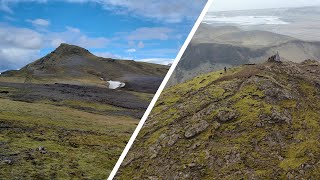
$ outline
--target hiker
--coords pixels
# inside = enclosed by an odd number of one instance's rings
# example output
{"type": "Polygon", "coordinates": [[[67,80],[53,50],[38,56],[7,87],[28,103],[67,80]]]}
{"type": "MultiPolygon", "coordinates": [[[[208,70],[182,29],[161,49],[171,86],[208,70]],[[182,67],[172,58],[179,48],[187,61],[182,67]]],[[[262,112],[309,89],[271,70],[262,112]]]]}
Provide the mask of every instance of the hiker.
{"type": "Polygon", "coordinates": [[[224,67],[224,72],[227,73],[227,69],[228,68],[224,67]]]}
{"type": "Polygon", "coordinates": [[[275,56],[275,61],[277,62],[281,62],[281,60],[278,50],[275,56]]]}

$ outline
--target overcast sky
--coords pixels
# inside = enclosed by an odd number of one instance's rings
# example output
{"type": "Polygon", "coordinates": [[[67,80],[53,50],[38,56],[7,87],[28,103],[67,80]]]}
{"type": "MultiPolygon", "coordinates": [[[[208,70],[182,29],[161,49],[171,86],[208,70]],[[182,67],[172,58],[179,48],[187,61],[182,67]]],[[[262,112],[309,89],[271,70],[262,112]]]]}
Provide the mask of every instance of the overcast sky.
{"type": "Polygon", "coordinates": [[[258,9],[276,8],[283,7],[293,7],[314,6],[320,6],[320,0],[214,0],[214,1],[210,9],[210,11],[224,11],[237,10],[258,9]]]}

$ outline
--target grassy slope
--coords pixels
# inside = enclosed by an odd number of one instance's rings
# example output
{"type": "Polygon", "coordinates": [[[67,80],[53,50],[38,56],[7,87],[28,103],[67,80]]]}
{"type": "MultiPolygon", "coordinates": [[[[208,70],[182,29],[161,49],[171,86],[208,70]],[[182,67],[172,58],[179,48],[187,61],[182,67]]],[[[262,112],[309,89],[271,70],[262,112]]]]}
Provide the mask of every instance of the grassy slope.
{"type": "MultiPolygon", "coordinates": [[[[74,106],[90,107],[93,112],[97,112],[105,110],[115,110],[116,107],[101,104],[85,102],[71,102],[67,101],[59,104],[44,102],[29,103],[9,100],[5,97],[0,97],[0,153],[1,157],[0,166],[1,166],[0,177],[7,179],[38,179],[47,179],[51,178],[56,179],[67,179],[71,178],[82,179],[102,179],[107,177],[134,129],[138,121],[130,117],[118,116],[103,116],[96,113],[89,113],[72,108],[74,106]],[[46,147],[44,152],[37,150],[41,146],[46,147]]],[[[1,92],[9,89],[2,87],[1,92]]]]}
{"type": "Polygon", "coordinates": [[[319,65],[301,65],[291,64],[280,66],[272,64],[266,64],[261,66],[243,66],[231,69],[226,75],[221,71],[211,73],[197,77],[185,83],[170,88],[163,92],[147,123],[140,133],[133,147],[127,156],[118,175],[118,179],[126,179],[130,177],[143,178],[153,177],[189,179],[194,178],[211,179],[260,178],[264,179],[277,178],[301,178],[320,177],[319,167],[320,157],[320,145],[319,141],[320,125],[320,91],[315,83],[319,77],[319,65]],[[219,115],[226,112],[235,112],[235,116],[226,122],[219,121],[219,115]],[[186,138],[186,132],[194,131],[205,121],[208,126],[199,130],[192,138],[186,138]],[[312,68],[316,69],[317,74],[309,73],[312,68]]]}

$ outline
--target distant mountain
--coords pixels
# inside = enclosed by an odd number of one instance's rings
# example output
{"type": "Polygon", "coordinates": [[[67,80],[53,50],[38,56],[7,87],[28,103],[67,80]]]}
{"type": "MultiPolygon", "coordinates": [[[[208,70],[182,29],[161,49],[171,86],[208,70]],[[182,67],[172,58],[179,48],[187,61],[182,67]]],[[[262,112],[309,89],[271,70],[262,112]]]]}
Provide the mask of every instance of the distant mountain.
{"type": "Polygon", "coordinates": [[[218,27],[205,24],[201,24],[200,28],[199,28],[185,52],[169,82],[169,86],[178,83],[184,82],[198,75],[220,69],[248,63],[258,63],[262,62],[269,57],[279,51],[282,60],[296,62],[300,62],[307,59],[311,59],[320,60],[320,42],[308,42],[287,36],[265,31],[256,30],[250,31],[245,31],[233,26],[218,26],[218,27]]]}
{"type": "Polygon", "coordinates": [[[63,43],[51,53],[36,61],[27,65],[20,70],[16,71],[9,71],[2,73],[1,77],[15,77],[21,81],[28,83],[60,83],[82,85],[107,86],[106,81],[111,80],[115,80],[124,82],[127,84],[126,88],[132,90],[152,92],[156,91],[162,80],[170,67],[161,65],[142,62],[138,62],[131,60],[119,60],[108,58],[97,57],[85,49],[74,45],[69,45],[63,43]]]}
{"type": "Polygon", "coordinates": [[[208,43],[227,44],[241,46],[256,48],[266,47],[273,46],[288,42],[297,39],[284,35],[282,35],[271,32],[258,30],[244,31],[237,27],[233,26],[214,26],[202,23],[200,27],[195,35],[192,40],[192,44],[204,43],[208,43]]]}
{"type": "Polygon", "coordinates": [[[162,93],[157,103],[122,164],[118,172],[117,179],[230,179],[310,179],[319,177],[320,145],[319,141],[320,125],[320,62],[308,60],[301,63],[286,62],[282,63],[268,62],[256,65],[245,65],[234,67],[225,72],[223,70],[198,76],[185,83],[178,84],[167,89],[162,93]]]}

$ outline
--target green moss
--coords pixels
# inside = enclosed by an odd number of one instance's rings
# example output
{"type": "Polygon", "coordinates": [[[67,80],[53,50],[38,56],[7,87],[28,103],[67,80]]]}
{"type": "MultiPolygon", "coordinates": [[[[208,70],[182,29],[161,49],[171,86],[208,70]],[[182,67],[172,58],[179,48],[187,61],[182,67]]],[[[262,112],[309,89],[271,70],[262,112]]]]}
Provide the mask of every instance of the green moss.
{"type": "Polygon", "coordinates": [[[225,96],[223,96],[225,92],[225,91],[224,89],[217,86],[210,88],[211,91],[210,92],[211,97],[209,98],[217,99],[221,99],[225,96]]]}
{"type": "Polygon", "coordinates": [[[1,168],[0,176],[6,179],[14,177],[18,179],[68,179],[72,178],[77,179],[103,179],[107,177],[117,160],[135,127],[137,120],[125,117],[115,117],[103,116],[84,112],[66,107],[58,107],[50,104],[34,103],[27,103],[9,100],[0,98],[0,113],[0,123],[15,128],[4,128],[0,133],[0,142],[6,142],[5,149],[0,150],[2,155],[15,158],[12,165],[3,164],[1,168]],[[41,146],[45,148],[46,152],[42,153],[36,149],[41,146]]]}
{"type": "Polygon", "coordinates": [[[247,85],[241,88],[240,92],[237,93],[233,98],[237,99],[245,96],[255,96],[259,98],[263,98],[265,96],[263,92],[264,91],[259,90],[257,86],[253,84],[248,84],[250,85],[247,85]]]}
{"type": "Polygon", "coordinates": [[[151,101],[154,95],[155,94],[145,93],[139,92],[129,91],[129,93],[131,93],[140,98],[141,100],[149,102],[151,101]]]}
{"type": "Polygon", "coordinates": [[[173,96],[168,97],[170,98],[165,98],[168,100],[164,103],[167,105],[171,105],[176,103],[176,101],[177,103],[179,99],[180,101],[180,97],[177,95],[173,96]]]}
{"type": "Polygon", "coordinates": [[[144,144],[146,148],[147,146],[148,148],[148,146],[153,144],[158,141],[160,136],[162,135],[160,134],[164,134],[167,128],[165,127],[166,128],[162,128],[158,130],[149,137],[145,142],[144,144]]]}
{"type": "Polygon", "coordinates": [[[240,116],[242,120],[253,121],[254,119],[254,121],[258,120],[258,119],[260,112],[261,102],[260,102],[257,100],[253,99],[250,97],[245,97],[237,101],[234,105],[235,109],[236,107],[237,112],[239,112],[241,116],[240,116]]]}
{"type": "Polygon", "coordinates": [[[225,76],[229,76],[234,74],[242,70],[242,67],[237,67],[235,68],[231,68],[229,69],[227,74],[224,73],[223,70],[217,71],[203,75],[198,76],[184,83],[168,88],[165,93],[168,94],[174,93],[177,92],[180,94],[185,94],[185,93],[193,91],[193,92],[212,84],[212,82],[213,82],[225,76]]]}
{"type": "Polygon", "coordinates": [[[319,112],[315,112],[311,110],[306,110],[308,111],[305,111],[303,119],[305,119],[306,125],[309,129],[310,128],[317,130],[320,128],[319,121],[319,112]]]}
{"type": "MultiPolygon", "coordinates": [[[[126,177],[135,176],[135,170],[130,168],[136,168],[147,173],[145,175],[160,174],[159,170],[165,169],[161,165],[174,162],[178,167],[172,166],[172,172],[190,173],[189,163],[194,163],[203,167],[191,175],[199,179],[237,179],[242,178],[273,179],[286,179],[289,172],[294,174],[300,170],[302,164],[308,164],[315,168],[304,169],[303,178],[316,177],[318,165],[314,165],[320,155],[320,146],[318,142],[320,132],[319,121],[320,114],[319,91],[310,83],[303,83],[301,79],[280,69],[281,65],[274,68],[263,68],[263,65],[241,67],[239,72],[227,74],[216,72],[200,76],[184,83],[165,90],[156,111],[150,119],[151,123],[140,136],[138,144],[146,143],[146,139],[151,137],[152,141],[147,147],[156,143],[156,138],[173,131],[182,136],[186,128],[200,120],[206,120],[209,124],[206,130],[192,138],[181,137],[172,147],[162,147],[156,158],[137,160],[120,172],[126,174],[126,177]],[[265,85],[284,90],[292,95],[293,99],[287,100],[279,100],[276,96],[268,97],[262,89],[265,85]],[[237,117],[231,121],[220,123],[218,129],[215,125],[217,113],[222,110],[236,111],[237,117]],[[283,122],[273,119],[276,111],[288,117],[290,121],[283,122]],[[167,97],[172,104],[166,104],[167,97]],[[131,173],[127,174],[128,168],[132,169],[131,173]],[[239,152],[240,158],[234,158],[239,152]],[[148,168],[142,165],[147,162],[148,168]],[[295,88],[298,83],[300,88],[295,88]],[[163,132],[164,127],[168,128],[163,132]]],[[[136,148],[133,153],[140,150],[136,148]]]]}
{"type": "Polygon", "coordinates": [[[313,129],[314,132],[318,132],[320,131],[319,129],[320,127],[318,118],[320,114],[317,111],[309,109],[302,109],[295,111],[293,114],[293,128],[298,129],[300,129],[304,127],[313,129]]]}
{"type": "Polygon", "coordinates": [[[82,101],[66,100],[64,101],[62,101],[61,104],[73,107],[81,107],[90,108],[94,109],[98,111],[102,111],[117,110],[123,110],[123,108],[116,107],[111,105],[98,103],[88,102],[82,101]]]}
{"type": "Polygon", "coordinates": [[[210,125],[208,129],[200,134],[198,137],[198,140],[196,141],[202,142],[206,142],[210,140],[210,138],[211,138],[215,135],[217,130],[219,129],[220,125],[221,124],[216,121],[212,121],[214,122],[210,122],[210,125]]]}
{"type": "Polygon", "coordinates": [[[226,126],[227,127],[223,129],[226,131],[231,131],[235,129],[236,129],[237,126],[233,125],[230,125],[226,126]]]}
{"type": "Polygon", "coordinates": [[[297,169],[297,168],[308,160],[307,158],[288,158],[284,160],[279,164],[279,168],[280,167],[285,170],[287,171],[291,169],[297,169]]]}
{"type": "MultiPolygon", "coordinates": [[[[270,169],[271,170],[264,169],[266,170],[256,170],[254,171],[257,176],[260,177],[269,177],[270,176],[271,173],[272,175],[272,170],[270,169]]],[[[269,179],[271,178],[267,178],[269,179]]]]}
{"type": "Polygon", "coordinates": [[[312,85],[304,81],[301,81],[300,84],[300,89],[303,93],[309,97],[311,97],[315,95],[316,91],[315,87],[312,85]]]}
{"type": "Polygon", "coordinates": [[[297,106],[297,102],[294,100],[282,100],[284,101],[280,101],[279,105],[280,107],[285,109],[290,108],[296,108],[297,106]]]}
{"type": "MultiPolygon", "coordinates": [[[[265,96],[263,92],[259,90],[258,89],[255,85],[248,85],[244,87],[237,94],[232,97],[231,96],[231,100],[235,102],[233,106],[237,111],[240,115],[239,121],[250,123],[256,122],[259,122],[259,116],[262,114],[271,114],[271,110],[279,108],[279,107],[272,105],[268,104],[261,99],[265,96]]],[[[251,126],[254,124],[250,124],[251,126]]]]}
{"type": "Polygon", "coordinates": [[[295,169],[299,167],[301,165],[309,160],[306,153],[308,152],[319,153],[320,149],[319,151],[320,143],[316,140],[306,140],[306,141],[296,144],[292,144],[288,149],[288,151],[286,155],[286,157],[279,165],[281,168],[287,171],[291,169],[295,169]]]}

